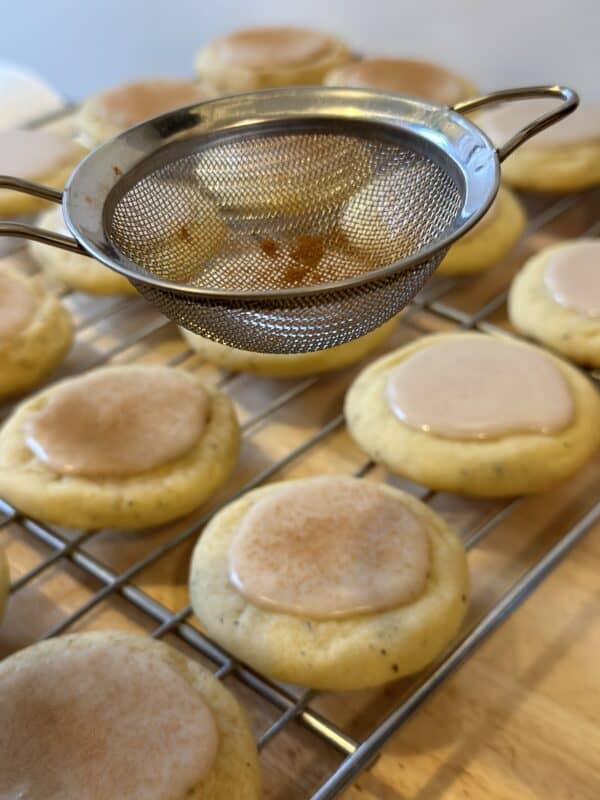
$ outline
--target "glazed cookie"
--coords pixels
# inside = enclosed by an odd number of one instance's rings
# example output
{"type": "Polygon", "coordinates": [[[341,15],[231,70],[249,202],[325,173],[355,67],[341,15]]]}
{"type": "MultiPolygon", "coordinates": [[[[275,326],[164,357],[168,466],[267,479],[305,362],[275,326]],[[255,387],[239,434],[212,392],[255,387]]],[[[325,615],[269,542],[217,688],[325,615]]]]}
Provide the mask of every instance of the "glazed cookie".
{"type": "MultiPolygon", "coordinates": [[[[39,130],[0,130],[0,174],[8,175],[42,184],[49,187],[62,190],[72,170],[88,151],[79,144],[62,136],[39,130]]],[[[5,189],[0,189],[0,217],[13,217],[34,212],[47,204],[39,198],[5,189]]]]}
{"type": "Polygon", "coordinates": [[[26,277],[15,268],[10,268],[11,260],[7,257],[0,266],[0,400],[18,394],[39,384],[62,360],[70,348],[73,338],[73,330],[71,318],[67,310],[57,298],[46,290],[37,278],[26,277]]]}
{"type": "Polygon", "coordinates": [[[4,551],[0,548],[0,620],[4,612],[10,581],[10,577],[8,565],[4,551]]]}
{"type": "Polygon", "coordinates": [[[80,797],[84,786],[86,797],[137,800],[259,800],[260,780],[255,746],[245,715],[231,693],[206,669],[165,644],[144,636],[114,630],[64,636],[35,644],[5,659],[0,665],[0,703],[3,715],[3,746],[0,750],[0,797],[26,797],[30,800],[80,797]]]}
{"type": "Polygon", "coordinates": [[[345,412],[349,431],[357,443],[371,458],[396,473],[436,490],[484,496],[507,496],[544,491],[572,475],[592,455],[600,443],[600,399],[590,382],[570,365],[530,345],[507,338],[475,333],[461,333],[427,336],[372,363],[359,375],[346,396],[345,412]]]}
{"type": "Polygon", "coordinates": [[[511,286],[508,303],[509,317],[515,328],[524,334],[532,337],[549,346],[577,363],[594,368],[600,368],[600,239],[581,239],[546,248],[529,259],[515,278],[511,286]]]}
{"type": "Polygon", "coordinates": [[[351,55],[347,46],[335,37],[309,29],[290,27],[264,27],[236,31],[210,43],[201,50],[196,59],[196,69],[199,76],[220,93],[243,91],[289,85],[318,84],[330,70],[351,60],[351,55]]]}
{"type": "Polygon", "coordinates": [[[451,106],[460,101],[476,95],[478,90],[471,81],[441,66],[426,61],[388,58],[369,58],[363,60],[346,64],[329,72],[324,80],[327,85],[349,87],[370,88],[419,97],[437,103],[451,106]]]}
{"type": "Polygon", "coordinates": [[[434,659],[455,635],[466,611],[468,578],[464,549],[456,536],[436,514],[412,496],[386,486],[352,478],[325,476],[271,485],[249,493],[217,513],[198,541],[191,565],[190,590],[193,609],[211,636],[242,661],[275,679],[321,689],[346,690],[373,687],[421,669],[434,659]]]}
{"type": "Polygon", "coordinates": [[[501,186],[491,207],[483,219],[463,237],[454,243],[436,271],[440,275],[461,275],[474,273],[486,269],[506,257],[523,233],[526,222],[526,216],[519,200],[511,190],[501,186]]]}
{"type": "Polygon", "coordinates": [[[394,317],[382,326],[353,341],[325,350],[290,355],[266,353],[258,353],[236,349],[192,333],[182,328],[181,332],[194,350],[211,362],[226,369],[279,378],[293,378],[335,370],[356,362],[385,341],[392,333],[396,327],[398,318],[394,317]]]}
{"type": "Polygon", "coordinates": [[[98,369],[79,377],[67,379],[24,402],[9,419],[0,433],[0,494],[25,513],[56,524],[85,529],[105,527],[136,528],[157,525],[187,514],[207,499],[228,477],[236,463],[239,445],[239,429],[230,398],[203,386],[194,375],[171,367],[117,366],[98,369]]]}
{"type": "MultiPolygon", "coordinates": [[[[600,107],[584,105],[558,123],[548,128],[518,149],[502,164],[502,174],[504,181],[518,189],[547,192],[574,192],[600,184],[600,107]]],[[[476,122],[490,137],[497,146],[501,146],[515,133],[545,111],[556,109],[556,100],[537,100],[507,104],[496,110],[478,113],[476,122]]]]}
{"type": "MultiPolygon", "coordinates": [[[[30,242],[29,246],[33,257],[49,276],[74,290],[98,295],[111,294],[137,294],[134,288],[125,277],[109,269],[94,259],[37,242],[30,242]]],[[[39,227],[70,236],[63,220],[61,209],[55,208],[46,212],[40,217],[39,227]]]]}
{"type": "Polygon", "coordinates": [[[91,97],[84,102],[77,117],[77,122],[83,141],[96,144],[115,136],[124,130],[144,121],[173,110],[209,99],[211,93],[204,85],[183,79],[166,79],[154,78],[127,83],[111,88],[91,97]]]}

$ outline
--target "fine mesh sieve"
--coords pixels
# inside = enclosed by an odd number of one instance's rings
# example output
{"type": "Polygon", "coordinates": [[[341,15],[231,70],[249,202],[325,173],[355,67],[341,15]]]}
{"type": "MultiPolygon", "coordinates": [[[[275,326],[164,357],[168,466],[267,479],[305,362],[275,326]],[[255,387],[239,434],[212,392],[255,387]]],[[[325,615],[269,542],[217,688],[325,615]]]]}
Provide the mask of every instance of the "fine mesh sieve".
{"type": "MultiPolygon", "coordinates": [[[[540,87],[527,90],[513,90],[462,104],[459,111],[517,96],[559,96],[565,103],[518,134],[497,153],[482,131],[454,110],[406,98],[368,91],[330,88],[277,90],[219,99],[166,115],[131,129],[91,154],[75,171],[62,198],[66,221],[78,240],[29,228],[22,234],[79,252],[81,248],[128,277],[145,297],[182,326],[228,345],[254,351],[292,353],[322,349],[347,342],[378,327],[404,307],[434,271],[450,245],[484,214],[498,189],[499,161],[526,138],[575,108],[578,98],[568,88],[540,87]]],[[[32,187],[6,178],[0,185],[32,191],[32,187]]],[[[59,199],[50,189],[43,192],[50,199],[59,199]]]]}

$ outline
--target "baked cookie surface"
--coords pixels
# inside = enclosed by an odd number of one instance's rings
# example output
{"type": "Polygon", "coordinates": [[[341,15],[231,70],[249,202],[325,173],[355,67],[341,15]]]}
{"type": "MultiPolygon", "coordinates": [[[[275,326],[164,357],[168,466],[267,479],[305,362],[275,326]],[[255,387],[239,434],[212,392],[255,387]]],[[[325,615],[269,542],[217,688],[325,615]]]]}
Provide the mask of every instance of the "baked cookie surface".
{"type": "Polygon", "coordinates": [[[53,797],[79,798],[82,785],[89,797],[126,797],[133,800],[259,800],[260,782],[255,745],[245,715],[231,693],[204,668],[165,644],[140,635],[113,631],[101,631],[64,636],[33,645],[4,660],[0,666],[0,692],[5,740],[0,756],[0,792],[7,797],[18,797],[24,784],[31,800],[53,797]]]}
{"type": "Polygon", "coordinates": [[[239,429],[232,403],[226,395],[207,389],[193,374],[169,367],[117,366],[103,368],[59,383],[20,404],[0,432],[0,494],[25,513],[53,523],[76,528],[117,527],[131,529],[160,524],[187,514],[205,501],[228,477],[236,463],[239,447],[239,429]]]}
{"type": "Polygon", "coordinates": [[[103,91],[85,100],[77,114],[77,123],[83,139],[93,144],[97,144],[115,136],[124,130],[144,121],[176,109],[209,99],[212,93],[200,83],[182,79],[150,78],[118,85],[103,91]]]}
{"type": "Polygon", "coordinates": [[[62,360],[70,348],[73,338],[73,327],[70,314],[57,297],[47,290],[39,279],[25,276],[15,266],[11,267],[11,258],[4,258],[0,264],[0,400],[23,392],[39,384],[62,360]]]}
{"type": "Polygon", "coordinates": [[[325,350],[290,355],[261,353],[241,350],[207,339],[182,328],[181,332],[192,348],[211,362],[223,368],[271,377],[292,378],[325,372],[341,368],[358,361],[383,342],[393,333],[398,321],[397,316],[380,327],[353,341],[325,350]]]}
{"type": "Polygon", "coordinates": [[[547,247],[531,257],[513,279],[508,300],[509,319],[518,331],[537,340],[577,363],[594,368],[600,367],[600,241],[592,239],[583,239],[547,247]],[[561,269],[565,278],[577,279],[577,285],[572,281],[571,286],[578,289],[591,305],[588,312],[582,307],[575,307],[558,299],[548,282],[549,272],[554,267],[561,269]],[[586,270],[587,274],[579,276],[573,274],[578,268],[586,270]]]}
{"type": "Polygon", "coordinates": [[[523,233],[526,223],[526,215],[516,195],[509,188],[501,186],[493,203],[486,215],[463,237],[453,244],[437,269],[437,275],[463,275],[478,272],[496,263],[506,256],[515,245],[523,233]]]}
{"type": "Polygon", "coordinates": [[[370,88],[423,98],[435,103],[450,105],[477,95],[477,89],[471,81],[439,65],[425,61],[410,59],[380,58],[365,59],[349,63],[333,70],[325,78],[325,84],[333,86],[343,86],[363,88],[370,88]]]}
{"type": "MultiPolygon", "coordinates": [[[[502,177],[507,184],[523,190],[546,192],[574,192],[600,184],[600,107],[583,104],[569,116],[535,136],[510,155],[502,165],[502,177]]],[[[503,105],[499,109],[479,113],[475,121],[490,137],[496,146],[501,146],[516,132],[545,112],[556,109],[556,102],[549,99],[503,105]]]]}
{"type": "MultiPolygon", "coordinates": [[[[213,638],[246,663],[276,679],[317,688],[344,690],[377,686],[419,669],[435,658],[456,632],[466,610],[468,586],[465,552],[457,537],[436,514],[413,497],[392,488],[348,478],[325,476],[271,485],[251,492],[218,512],[202,535],[195,549],[190,572],[190,591],[194,611],[213,638]],[[243,525],[250,537],[240,560],[252,569],[255,556],[275,559],[259,581],[255,581],[254,591],[275,596],[280,608],[269,606],[269,602],[249,600],[233,581],[231,571],[232,546],[243,525]],[[379,586],[385,585],[385,594],[374,599],[369,552],[385,560],[389,547],[396,545],[395,557],[387,561],[399,573],[378,571],[379,586]],[[342,607],[324,619],[324,607],[335,595],[342,607]],[[356,596],[342,567],[346,560],[353,585],[362,587],[356,596]],[[299,610],[291,612],[288,607],[301,587],[299,610]],[[350,538],[338,539],[336,533],[351,530],[350,538]],[[261,538],[270,528],[270,537],[261,548],[261,538]],[[286,539],[296,548],[291,554],[286,551],[286,539]],[[364,608],[364,600],[376,602],[373,609],[364,608]],[[413,548],[421,540],[425,552],[413,548]],[[303,582],[303,570],[308,569],[307,584],[303,582]],[[255,525],[256,515],[265,525],[255,525]],[[270,544],[279,541],[277,551],[270,544]]],[[[240,558],[236,563],[239,580],[240,558]]]]}
{"type": "Polygon", "coordinates": [[[351,60],[351,55],[347,46],[337,38],[315,30],[292,27],[264,27],[245,29],[233,32],[208,44],[197,54],[196,69],[198,76],[218,92],[224,93],[291,85],[318,84],[330,70],[351,60]]]}
{"type": "MultiPolygon", "coordinates": [[[[41,184],[54,189],[62,190],[72,170],[88,151],[81,145],[65,137],[42,130],[0,130],[0,174],[8,175],[41,184]]],[[[35,196],[21,193],[6,189],[0,189],[0,217],[14,217],[35,212],[49,203],[35,196]]]]}
{"type": "Polygon", "coordinates": [[[364,452],[393,472],[436,490],[484,496],[502,496],[545,491],[571,475],[590,458],[600,443],[600,400],[595,389],[581,373],[565,362],[532,346],[503,337],[489,337],[485,334],[459,333],[428,336],[384,356],[367,367],[357,378],[346,395],[345,414],[349,432],[364,452]],[[525,348],[525,356],[535,362],[511,376],[510,367],[512,352],[507,350],[504,366],[504,398],[527,398],[537,389],[537,406],[526,409],[530,419],[530,430],[503,430],[500,421],[503,404],[502,396],[488,397],[500,419],[489,418],[492,434],[478,439],[477,401],[489,376],[498,372],[493,353],[489,353],[489,375],[467,368],[456,373],[457,357],[450,352],[443,354],[449,371],[440,381],[439,374],[413,375],[411,386],[438,401],[442,413],[451,400],[456,410],[470,402],[472,406],[472,430],[462,436],[432,433],[425,419],[420,428],[409,426],[394,413],[388,399],[388,379],[398,367],[421,355],[426,348],[447,347],[475,341],[487,348],[486,340],[502,344],[506,348],[525,348]],[[559,403],[560,429],[552,432],[538,432],[537,423],[544,415],[546,400],[559,403]],[[536,376],[531,373],[541,365],[552,386],[552,397],[543,398],[543,384],[536,387],[536,376]]]}
{"type": "MultiPolygon", "coordinates": [[[[97,295],[112,294],[136,295],[136,291],[126,278],[92,258],[84,256],[34,241],[29,244],[33,257],[49,276],[71,289],[97,295]]],[[[52,209],[42,214],[39,220],[39,227],[70,236],[64,224],[61,209],[52,209]]]]}

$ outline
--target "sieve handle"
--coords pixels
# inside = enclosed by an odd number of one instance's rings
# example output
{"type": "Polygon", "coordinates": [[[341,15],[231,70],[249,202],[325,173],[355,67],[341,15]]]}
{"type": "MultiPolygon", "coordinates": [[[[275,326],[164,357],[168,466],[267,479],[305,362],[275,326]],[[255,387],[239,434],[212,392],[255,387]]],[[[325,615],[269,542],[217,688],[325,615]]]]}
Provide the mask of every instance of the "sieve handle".
{"type": "MultiPolygon", "coordinates": [[[[89,255],[75,238],[51,231],[42,229],[32,225],[10,221],[0,221],[0,236],[18,237],[40,242],[72,252],[83,255],[89,255]]],[[[52,188],[10,176],[0,175],[0,189],[7,189],[41,198],[62,205],[62,193],[52,188]]]]}
{"type": "Polygon", "coordinates": [[[564,101],[556,109],[546,113],[534,120],[516,133],[503,146],[496,148],[500,163],[522,144],[546,128],[552,125],[573,112],[579,104],[579,97],[575,91],[567,87],[555,85],[551,86],[538,86],[518,88],[499,91],[458,103],[452,107],[454,111],[463,114],[485,106],[513,100],[532,99],[550,97],[564,101]]]}

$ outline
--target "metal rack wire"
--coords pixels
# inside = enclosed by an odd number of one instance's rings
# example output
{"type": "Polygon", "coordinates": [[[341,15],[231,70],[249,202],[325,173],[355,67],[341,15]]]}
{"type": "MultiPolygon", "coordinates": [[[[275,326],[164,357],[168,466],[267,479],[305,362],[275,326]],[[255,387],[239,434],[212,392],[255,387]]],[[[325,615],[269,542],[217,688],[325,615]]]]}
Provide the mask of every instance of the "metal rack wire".
{"type": "MultiPolygon", "coordinates": [[[[275,718],[256,736],[259,750],[266,748],[283,730],[299,723],[337,753],[337,767],[305,797],[314,800],[332,800],[373,760],[385,742],[423,701],[536,586],[600,517],[600,500],[558,537],[478,618],[470,620],[443,658],[408,683],[400,701],[362,737],[352,735],[316,707],[317,694],[278,684],[237,662],[194,624],[190,605],[174,612],[135,583],[142,571],[160,562],[183,543],[196,538],[219,506],[270,480],[343,427],[343,415],[337,411],[325,424],[280,458],[252,475],[236,492],[179,530],[168,540],[122,571],[117,571],[90,552],[89,545],[101,531],[83,531],[70,537],[50,526],[24,516],[7,502],[0,500],[0,529],[18,530],[21,535],[45,546],[48,555],[11,585],[12,602],[19,602],[19,592],[53,568],[70,561],[84,580],[92,580],[96,588],[88,599],[43,633],[42,638],[59,635],[81,622],[106,599],[118,596],[152,623],[152,637],[174,636],[212,664],[217,678],[234,677],[271,708],[275,718]]],[[[506,330],[491,319],[506,300],[506,285],[477,310],[468,312],[453,304],[451,296],[461,284],[459,280],[442,280],[429,285],[406,312],[404,326],[423,312],[456,327],[493,333],[506,330]]],[[[85,367],[99,366],[135,348],[151,348],[155,337],[172,324],[156,313],[146,324],[90,360],[85,367]]],[[[243,422],[244,437],[326,378],[313,377],[283,386],[281,393],[243,422]]],[[[559,220],[571,210],[600,200],[597,191],[547,201],[530,219],[526,235],[530,236],[559,220]]],[[[464,536],[467,550],[475,549],[519,508],[520,498],[502,504],[464,536]]],[[[78,333],[91,329],[122,311],[135,308],[142,300],[117,300],[111,306],[94,309],[81,321],[78,333]]],[[[193,354],[186,348],[167,361],[170,365],[184,364],[193,354]]],[[[375,464],[366,460],[353,473],[360,478],[373,471],[375,464]]],[[[426,502],[431,502],[436,494],[417,487],[413,490],[426,502]]],[[[219,384],[225,390],[235,377],[230,374],[222,374],[219,384]]],[[[598,223],[584,232],[592,235],[598,232],[598,223]]]]}

